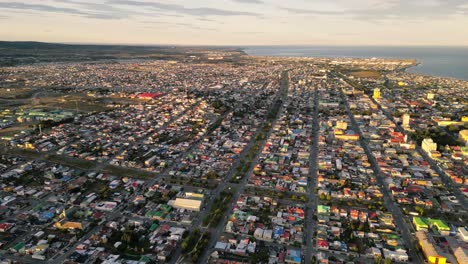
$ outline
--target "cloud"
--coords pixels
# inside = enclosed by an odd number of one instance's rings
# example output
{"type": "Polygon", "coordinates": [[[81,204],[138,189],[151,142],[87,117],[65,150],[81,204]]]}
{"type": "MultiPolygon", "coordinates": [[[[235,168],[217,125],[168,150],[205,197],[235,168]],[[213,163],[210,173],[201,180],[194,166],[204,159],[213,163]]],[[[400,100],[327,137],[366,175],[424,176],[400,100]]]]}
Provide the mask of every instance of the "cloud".
{"type": "Polygon", "coordinates": [[[17,2],[0,2],[0,8],[5,9],[27,10],[32,11],[51,12],[60,13],[64,13],[82,15],[89,15],[77,9],[62,7],[56,7],[48,5],[38,4],[28,4],[17,2]]]}
{"type": "Polygon", "coordinates": [[[260,16],[260,14],[244,11],[235,11],[215,8],[211,8],[201,7],[191,8],[176,4],[170,4],[155,2],[136,1],[130,0],[112,0],[108,2],[111,3],[121,5],[140,7],[146,7],[159,10],[164,11],[179,13],[195,16],[249,16],[256,17],[260,16]]]}
{"type": "Polygon", "coordinates": [[[445,1],[437,0],[424,1],[416,0],[406,0],[390,6],[376,10],[362,10],[356,11],[354,15],[358,18],[372,20],[386,19],[393,20],[404,20],[409,21],[433,19],[444,19],[455,14],[460,10],[459,6],[466,2],[466,0],[443,0],[445,1]]]}
{"type": "Polygon", "coordinates": [[[149,14],[141,12],[134,11],[122,9],[108,4],[100,3],[88,2],[73,0],[53,0],[54,2],[71,5],[77,7],[81,10],[86,10],[87,14],[86,17],[90,18],[103,19],[119,19],[128,18],[135,15],[155,15],[153,14],[149,14]]]}
{"type": "Polygon", "coordinates": [[[287,11],[291,13],[300,14],[305,14],[324,15],[340,15],[344,13],[344,11],[331,11],[306,9],[293,8],[285,7],[280,7],[280,9],[287,11]]]}
{"type": "Polygon", "coordinates": [[[25,11],[31,11],[53,13],[60,13],[83,16],[87,18],[98,19],[120,19],[129,16],[124,13],[113,12],[109,12],[106,9],[107,6],[97,4],[87,3],[81,3],[73,1],[65,0],[56,1],[56,2],[71,3],[76,4],[89,5],[90,9],[95,10],[92,12],[81,9],[68,7],[59,7],[50,5],[40,4],[30,4],[18,2],[0,2],[0,9],[11,9],[25,11]],[[104,12],[94,12],[100,10],[104,12]]]}
{"type": "MultiPolygon", "coordinates": [[[[403,1],[395,0],[329,0],[325,3],[331,4],[335,9],[311,9],[303,8],[278,6],[279,9],[295,14],[302,15],[317,15],[330,16],[358,20],[378,21],[395,20],[416,21],[426,19],[443,19],[453,15],[463,13],[463,5],[467,0],[430,0],[426,1],[414,0],[407,0],[403,1]]],[[[323,0],[317,3],[317,6],[326,2],[323,0]]]]}
{"type": "Polygon", "coordinates": [[[240,3],[255,4],[264,4],[264,2],[260,0],[232,0],[232,1],[240,3]]]}
{"type": "MultiPolygon", "coordinates": [[[[215,30],[214,28],[204,27],[188,23],[180,22],[176,22],[158,21],[143,21],[142,23],[150,25],[163,25],[174,26],[178,26],[186,28],[201,30],[215,30]]],[[[150,26],[149,28],[151,28],[150,26]]]]}

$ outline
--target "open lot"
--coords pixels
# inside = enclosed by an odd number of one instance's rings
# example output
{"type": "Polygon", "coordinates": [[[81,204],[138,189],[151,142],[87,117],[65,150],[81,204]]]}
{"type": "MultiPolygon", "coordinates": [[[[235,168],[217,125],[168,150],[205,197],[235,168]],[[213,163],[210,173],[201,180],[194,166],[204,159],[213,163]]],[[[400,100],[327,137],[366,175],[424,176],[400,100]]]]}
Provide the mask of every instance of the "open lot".
{"type": "Polygon", "coordinates": [[[0,99],[23,99],[30,98],[34,93],[36,89],[30,88],[0,88],[0,99]]]}
{"type": "Polygon", "coordinates": [[[377,79],[381,77],[381,73],[377,71],[373,70],[361,70],[363,71],[357,70],[359,71],[354,71],[349,73],[349,75],[353,76],[356,78],[370,78],[377,79]]]}

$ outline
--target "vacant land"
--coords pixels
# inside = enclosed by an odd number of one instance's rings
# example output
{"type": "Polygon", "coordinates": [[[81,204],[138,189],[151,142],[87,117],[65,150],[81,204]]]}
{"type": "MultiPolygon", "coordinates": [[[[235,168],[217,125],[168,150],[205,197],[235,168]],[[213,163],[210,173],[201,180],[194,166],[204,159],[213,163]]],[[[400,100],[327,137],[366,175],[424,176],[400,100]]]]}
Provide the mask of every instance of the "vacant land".
{"type": "Polygon", "coordinates": [[[34,105],[35,108],[51,109],[49,110],[58,109],[68,111],[74,111],[83,113],[98,112],[104,111],[108,109],[105,103],[101,99],[97,99],[92,97],[88,97],[85,95],[75,94],[71,94],[73,95],[59,96],[40,97],[34,105]]]}
{"type": "Polygon", "coordinates": [[[24,131],[32,130],[33,128],[29,126],[32,124],[27,124],[21,123],[23,124],[17,124],[11,127],[0,129],[0,137],[11,137],[24,131]]]}
{"type": "Polygon", "coordinates": [[[380,72],[371,70],[365,70],[361,71],[356,71],[348,73],[349,75],[354,77],[357,78],[371,78],[376,79],[381,77],[381,76],[380,72]]]}
{"type": "Polygon", "coordinates": [[[0,99],[26,99],[32,97],[35,91],[35,89],[31,88],[0,88],[0,99]]]}

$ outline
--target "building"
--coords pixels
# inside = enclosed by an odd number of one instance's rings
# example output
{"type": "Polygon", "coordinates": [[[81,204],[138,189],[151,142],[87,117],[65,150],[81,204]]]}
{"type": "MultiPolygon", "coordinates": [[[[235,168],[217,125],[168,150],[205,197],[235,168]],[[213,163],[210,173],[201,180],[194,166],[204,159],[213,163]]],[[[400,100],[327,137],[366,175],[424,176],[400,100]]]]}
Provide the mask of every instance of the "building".
{"type": "Polygon", "coordinates": [[[450,231],[450,227],[443,221],[438,219],[429,218],[417,217],[413,217],[413,223],[415,227],[416,230],[426,229],[426,231],[429,227],[433,228],[433,227],[437,228],[438,231],[447,235],[448,235],[450,231]]]}
{"type": "Polygon", "coordinates": [[[345,134],[341,135],[335,135],[335,138],[339,140],[343,140],[358,141],[359,139],[359,134],[345,134]]]}
{"type": "Polygon", "coordinates": [[[441,220],[437,219],[428,218],[424,219],[428,222],[431,227],[436,227],[439,232],[445,235],[449,235],[450,229],[450,228],[446,223],[441,220]]]}
{"type": "Polygon", "coordinates": [[[202,202],[201,200],[197,200],[180,198],[176,198],[175,200],[171,200],[168,204],[175,208],[180,209],[184,209],[194,211],[200,211],[201,204],[202,202]]]}
{"type": "Polygon", "coordinates": [[[164,95],[163,93],[141,93],[136,96],[139,99],[143,99],[147,100],[156,98],[160,97],[164,95]]]}
{"type": "Polygon", "coordinates": [[[419,230],[423,229],[427,230],[429,226],[428,225],[424,219],[420,217],[413,217],[413,223],[415,227],[415,229],[419,231],[419,230]]]}
{"type": "Polygon", "coordinates": [[[78,229],[82,230],[83,228],[82,224],[78,222],[65,221],[61,221],[54,224],[55,227],[59,229],[68,229],[73,230],[78,229]]]}
{"type": "Polygon", "coordinates": [[[373,98],[376,99],[380,99],[381,97],[381,92],[379,88],[375,88],[373,91],[373,98]]]}
{"type": "Polygon", "coordinates": [[[450,237],[446,237],[446,239],[453,255],[458,263],[468,263],[468,248],[465,243],[451,236],[450,237]]]}
{"type": "Polygon", "coordinates": [[[427,96],[428,101],[429,100],[433,100],[435,98],[435,94],[433,93],[428,93],[427,96]]]}
{"type": "Polygon", "coordinates": [[[468,242],[468,231],[466,227],[459,227],[458,230],[459,236],[463,241],[468,242]]]}
{"type": "Polygon", "coordinates": [[[402,118],[402,126],[405,127],[409,127],[410,121],[410,115],[408,114],[404,114],[402,118]]]}
{"type": "Polygon", "coordinates": [[[323,205],[319,205],[318,204],[317,209],[318,214],[329,214],[330,212],[330,207],[328,206],[323,205]]]}
{"type": "Polygon", "coordinates": [[[400,262],[407,262],[409,259],[409,257],[404,249],[399,249],[395,251],[389,250],[384,248],[383,250],[385,259],[389,259],[400,262]]]}
{"type": "Polygon", "coordinates": [[[421,146],[424,151],[429,154],[431,154],[432,151],[436,151],[437,149],[437,143],[433,142],[434,141],[430,138],[426,138],[422,141],[422,145],[421,146]]]}
{"type": "Polygon", "coordinates": [[[453,248],[454,255],[458,263],[468,263],[468,249],[464,247],[460,246],[459,246],[454,249],[453,248]]]}
{"type": "Polygon", "coordinates": [[[293,248],[289,249],[288,248],[285,260],[286,263],[297,263],[297,264],[301,263],[301,253],[300,249],[291,249],[293,248]]]}
{"type": "Polygon", "coordinates": [[[11,229],[14,225],[15,224],[7,223],[1,223],[0,226],[0,232],[6,232],[11,229]]]}
{"type": "Polygon", "coordinates": [[[466,144],[468,144],[468,130],[466,129],[462,130],[459,133],[459,138],[466,144]]]}
{"type": "Polygon", "coordinates": [[[336,128],[343,130],[347,130],[348,125],[347,122],[342,121],[338,121],[336,125],[336,128]]]}
{"type": "Polygon", "coordinates": [[[429,237],[428,237],[426,232],[422,231],[419,231],[415,233],[418,240],[424,255],[426,258],[428,263],[431,264],[445,264],[447,260],[446,259],[446,258],[439,253],[437,249],[434,245],[435,242],[431,241],[429,241],[429,237]]]}

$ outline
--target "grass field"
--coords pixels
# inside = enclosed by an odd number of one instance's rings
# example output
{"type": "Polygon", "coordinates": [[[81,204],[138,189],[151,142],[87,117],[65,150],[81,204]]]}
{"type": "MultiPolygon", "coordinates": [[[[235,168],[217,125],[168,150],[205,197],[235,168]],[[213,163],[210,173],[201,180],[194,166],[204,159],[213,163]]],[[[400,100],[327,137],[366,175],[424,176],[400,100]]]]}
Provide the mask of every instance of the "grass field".
{"type": "Polygon", "coordinates": [[[31,130],[33,129],[29,127],[29,124],[17,124],[17,125],[10,127],[2,129],[0,129],[0,137],[10,137],[20,133],[23,131],[31,130]]]}
{"type": "Polygon", "coordinates": [[[371,78],[376,79],[381,77],[381,76],[380,72],[371,70],[365,70],[361,71],[356,71],[350,72],[347,74],[356,78],[371,78]]]}
{"type": "Polygon", "coordinates": [[[128,177],[144,179],[150,179],[156,177],[156,174],[152,172],[123,167],[111,165],[109,164],[104,166],[103,171],[113,175],[124,177],[126,176],[128,177]]]}
{"type": "Polygon", "coordinates": [[[1,88],[0,91],[0,98],[5,99],[26,99],[31,97],[35,91],[35,89],[31,88],[1,88]]]}

